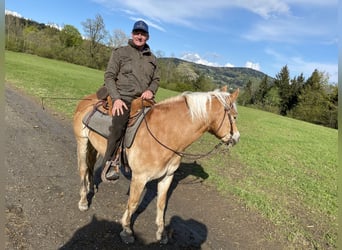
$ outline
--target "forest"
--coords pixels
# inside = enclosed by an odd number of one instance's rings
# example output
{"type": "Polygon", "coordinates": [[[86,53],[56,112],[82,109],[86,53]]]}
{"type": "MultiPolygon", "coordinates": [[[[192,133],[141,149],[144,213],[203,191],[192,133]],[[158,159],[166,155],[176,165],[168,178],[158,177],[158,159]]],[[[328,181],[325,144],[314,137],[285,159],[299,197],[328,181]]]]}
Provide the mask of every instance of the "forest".
{"type": "MultiPolygon", "coordinates": [[[[309,78],[305,79],[303,74],[290,78],[290,70],[287,65],[283,66],[274,78],[260,72],[246,68],[211,67],[188,62],[175,58],[165,58],[163,51],[153,51],[157,57],[161,75],[160,87],[177,91],[209,91],[227,84],[230,89],[240,87],[241,93],[238,101],[240,105],[255,108],[320,125],[337,129],[338,125],[337,119],[338,107],[338,83],[329,83],[329,77],[323,72],[314,70],[309,78]]],[[[9,14],[5,14],[5,49],[13,51],[32,54],[53,59],[60,60],[101,70],[105,70],[112,49],[126,44],[129,36],[119,29],[114,30],[111,32],[107,31],[103,19],[99,14],[93,19],[88,19],[82,22],[84,36],[73,26],[68,24],[61,27],[51,24],[43,24],[27,19],[9,14]]]]}

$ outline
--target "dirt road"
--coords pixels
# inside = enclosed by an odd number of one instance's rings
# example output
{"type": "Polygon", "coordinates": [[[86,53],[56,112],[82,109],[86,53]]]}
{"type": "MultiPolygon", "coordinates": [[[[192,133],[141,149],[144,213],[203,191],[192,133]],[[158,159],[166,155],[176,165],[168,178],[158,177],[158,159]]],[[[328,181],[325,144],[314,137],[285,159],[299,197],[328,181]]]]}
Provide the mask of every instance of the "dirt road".
{"type": "Polygon", "coordinates": [[[133,245],[128,246],[121,242],[119,235],[121,227],[119,222],[126,204],[129,181],[122,177],[117,184],[100,183],[97,177],[98,191],[94,196],[89,211],[80,212],[77,205],[79,197],[79,180],[76,163],[76,146],[72,131],[71,121],[43,109],[38,102],[7,85],[5,93],[6,101],[5,131],[7,138],[5,145],[7,175],[6,196],[5,194],[6,232],[7,238],[6,249],[83,249],[251,249],[284,249],[283,244],[274,232],[274,226],[268,222],[255,212],[249,210],[234,197],[224,197],[192,174],[191,169],[206,171],[200,165],[192,163],[183,163],[180,168],[172,185],[172,190],[165,217],[170,239],[169,245],[161,246],[155,240],[155,182],[147,185],[145,198],[134,223],[134,229],[137,240],[133,245]]]}

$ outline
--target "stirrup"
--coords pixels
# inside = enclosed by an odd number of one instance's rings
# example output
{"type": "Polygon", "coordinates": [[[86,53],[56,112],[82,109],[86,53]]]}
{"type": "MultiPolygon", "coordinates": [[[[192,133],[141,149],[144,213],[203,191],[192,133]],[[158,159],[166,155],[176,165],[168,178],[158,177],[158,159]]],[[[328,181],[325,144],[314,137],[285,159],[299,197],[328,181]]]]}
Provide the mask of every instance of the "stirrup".
{"type": "Polygon", "coordinates": [[[101,178],[102,182],[116,182],[119,178],[119,161],[107,161],[103,169],[101,174],[101,178]]]}

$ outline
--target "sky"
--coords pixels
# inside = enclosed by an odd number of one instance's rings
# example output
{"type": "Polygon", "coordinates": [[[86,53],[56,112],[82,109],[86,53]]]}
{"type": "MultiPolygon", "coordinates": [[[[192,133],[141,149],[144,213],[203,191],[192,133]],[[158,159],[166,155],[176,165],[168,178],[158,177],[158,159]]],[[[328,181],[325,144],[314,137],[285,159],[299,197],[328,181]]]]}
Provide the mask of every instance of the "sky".
{"type": "Polygon", "coordinates": [[[55,24],[61,27],[65,25],[72,25],[82,34],[84,33],[82,23],[89,19],[95,20],[96,15],[101,15],[104,21],[105,28],[111,35],[116,30],[121,30],[130,36],[134,21],[143,20],[149,25],[150,38],[148,42],[152,50],[166,57],[174,57],[210,66],[227,67],[249,67],[274,77],[287,65],[291,79],[303,73],[306,79],[311,76],[312,72],[316,69],[328,76],[331,83],[338,83],[338,0],[174,0],[170,1],[156,0],[32,0],[6,0],[5,5],[5,10],[25,18],[31,19],[40,23],[55,24]]]}

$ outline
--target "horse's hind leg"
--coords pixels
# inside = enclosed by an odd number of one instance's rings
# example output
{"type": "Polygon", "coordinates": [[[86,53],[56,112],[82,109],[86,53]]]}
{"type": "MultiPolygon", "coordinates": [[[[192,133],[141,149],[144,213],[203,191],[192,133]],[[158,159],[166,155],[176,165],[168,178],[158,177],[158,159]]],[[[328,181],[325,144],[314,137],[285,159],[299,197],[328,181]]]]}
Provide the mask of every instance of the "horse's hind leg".
{"type": "Polygon", "coordinates": [[[81,181],[80,194],[80,200],[78,206],[80,211],[85,211],[89,208],[87,197],[88,191],[94,187],[90,186],[93,185],[93,174],[94,164],[96,160],[96,152],[90,144],[88,138],[77,138],[77,152],[78,168],[81,181]]]}
{"type": "Polygon", "coordinates": [[[126,211],[125,211],[121,221],[123,229],[121,233],[120,234],[121,238],[126,244],[131,243],[133,243],[135,239],[134,240],[133,232],[131,228],[131,218],[133,214],[136,210],[139,204],[140,199],[146,183],[146,180],[144,180],[138,179],[133,176],[131,181],[129,198],[127,204],[126,211]]]}
{"type": "Polygon", "coordinates": [[[157,206],[157,208],[156,223],[158,228],[156,233],[156,237],[158,241],[159,240],[161,244],[167,244],[168,240],[167,233],[166,235],[165,228],[165,221],[164,221],[166,202],[167,204],[167,195],[171,182],[172,184],[173,175],[166,175],[165,177],[158,182],[157,206]]]}

